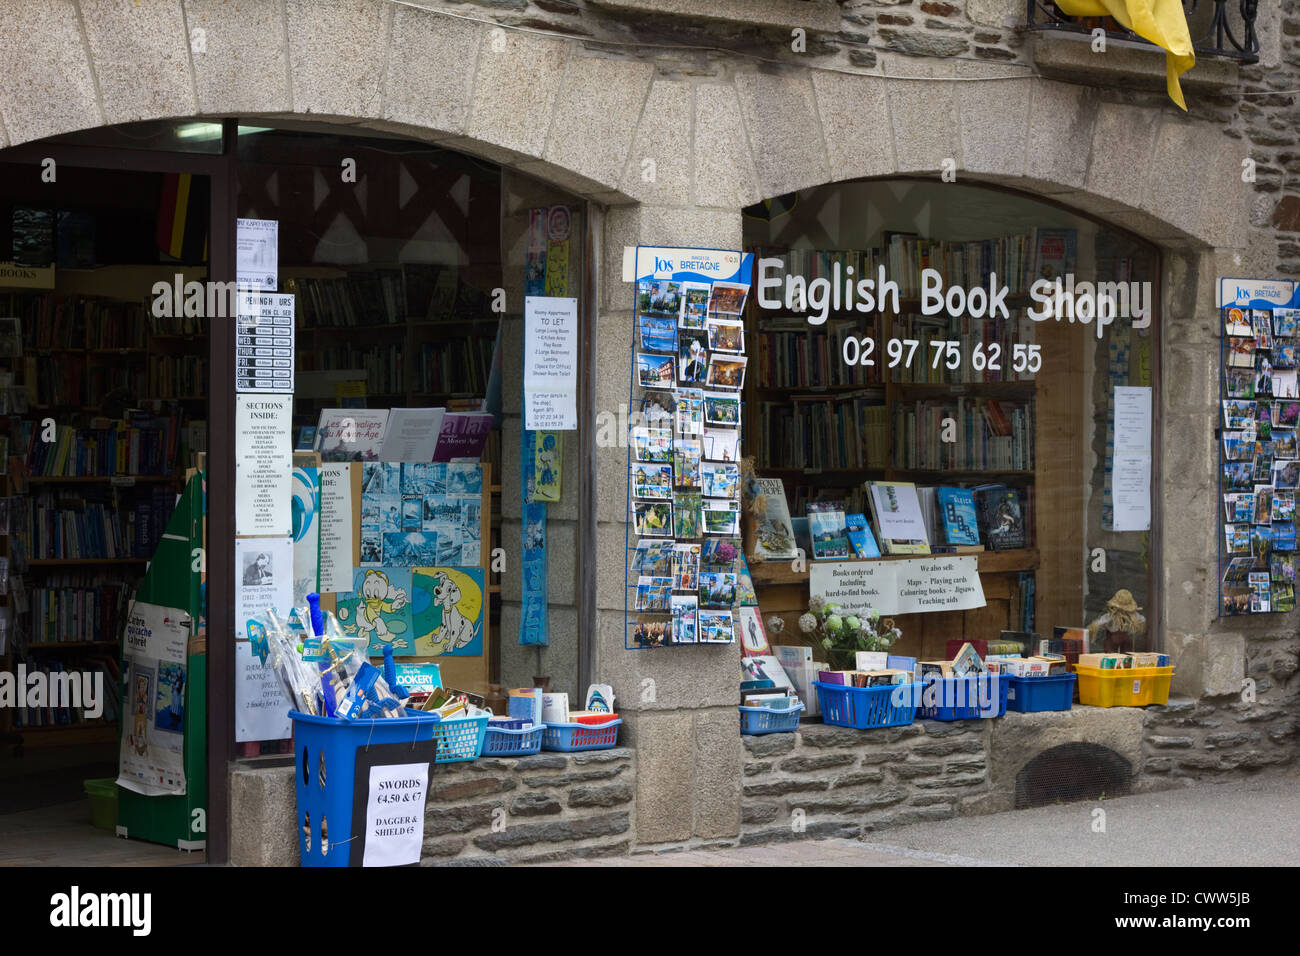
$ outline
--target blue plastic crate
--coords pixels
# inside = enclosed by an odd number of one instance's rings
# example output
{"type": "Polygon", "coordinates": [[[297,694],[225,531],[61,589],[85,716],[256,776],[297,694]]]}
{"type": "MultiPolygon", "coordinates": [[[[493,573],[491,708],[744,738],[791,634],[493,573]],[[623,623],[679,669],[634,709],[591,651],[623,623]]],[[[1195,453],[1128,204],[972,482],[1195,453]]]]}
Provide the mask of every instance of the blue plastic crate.
{"type": "Polygon", "coordinates": [[[482,752],[482,756],[524,756],[539,753],[546,724],[535,724],[528,728],[515,729],[489,724],[484,741],[482,752]]]}
{"type": "Polygon", "coordinates": [[[1066,675],[1031,677],[1010,676],[1006,706],[1008,710],[1026,713],[1072,710],[1076,674],[1071,673],[1066,675]]]}
{"type": "Polygon", "coordinates": [[[353,792],[357,751],[382,744],[430,743],[440,722],[437,715],[412,712],[417,716],[366,720],[349,720],[306,715],[292,711],[294,736],[297,825],[301,865],[305,867],[345,867],[349,865],[351,842],[362,835],[352,831],[353,792]]]}
{"type": "Polygon", "coordinates": [[[804,707],[801,701],[785,709],[763,707],[740,706],[740,734],[755,735],[782,732],[792,732],[798,729],[800,714],[804,707]]]}
{"type": "Polygon", "coordinates": [[[924,677],[918,713],[919,717],[943,721],[949,721],[1000,717],[1006,712],[1010,675],[974,675],[948,678],[924,677]],[[996,691],[992,685],[996,680],[996,691]]]}
{"type": "Polygon", "coordinates": [[[547,751],[570,752],[613,748],[617,741],[618,727],[621,723],[621,717],[601,724],[561,723],[545,724],[542,739],[542,749],[547,751]]]}
{"type": "Polygon", "coordinates": [[[882,686],[865,688],[818,682],[812,682],[816,689],[823,723],[859,729],[870,729],[912,724],[916,713],[916,698],[911,684],[882,686]]]}
{"type": "Polygon", "coordinates": [[[436,762],[441,764],[476,760],[481,755],[488,723],[489,714],[459,718],[454,717],[440,721],[434,732],[434,737],[437,743],[437,753],[436,762]]]}

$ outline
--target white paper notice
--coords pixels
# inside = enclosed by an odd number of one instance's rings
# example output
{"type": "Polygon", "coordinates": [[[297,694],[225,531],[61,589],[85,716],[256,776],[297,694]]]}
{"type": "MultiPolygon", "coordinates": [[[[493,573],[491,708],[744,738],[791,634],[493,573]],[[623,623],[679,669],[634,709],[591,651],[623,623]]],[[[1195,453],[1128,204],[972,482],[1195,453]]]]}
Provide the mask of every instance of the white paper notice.
{"type": "Polygon", "coordinates": [[[290,535],[292,531],[291,507],[293,471],[291,430],[293,396],[255,393],[236,394],[236,535],[290,535]]]}
{"type": "Polygon", "coordinates": [[[275,291],[277,287],[278,261],[278,221],[272,220],[238,218],[237,223],[237,248],[236,275],[237,285],[244,288],[275,291]]]}
{"type": "Polygon", "coordinates": [[[861,613],[871,609],[883,614],[901,614],[972,609],[985,606],[986,602],[978,572],[977,556],[933,556],[902,560],[836,561],[815,561],[810,563],[810,594],[823,596],[828,602],[841,604],[844,613],[861,613]]]}
{"type": "Polygon", "coordinates": [[[238,298],[235,386],[238,392],[266,392],[293,393],[295,352],[294,298],[292,294],[240,292],[238,298]]]}
{"type": "Polygon", "coordinates": [[[566,298],[527,296],[525,300],[525,365],[524,370],[525,428],[532,430],[575,430],[577,426],[576,399],[577,387],[578,335],[577,298],[566,298]]]}
{"type": "Polygon", "coordinates": [[[235,549],[237,582],[236,587],[236,635],[239,640],[248,640],[246,622],[272,608],[283,618],[287,618],[293,599],[293,538],[287,537],[235,538],[235,549]]]}
{"type": "Polygon", "coordinates": [[[343,463],[326,463],[321,466],[321,500],[319,588],[321,592],[350,592],[353,587],[352,558],[352,503],[350,465],[343,463]]]}
{"type": "Polygon", "coordinates": [[[236,669],[236,742],[285,740],[292,736],[291,720],[288,715],[290,708],[274,672],[253,653],[251,643],[238,640],[235,645],[236,669]]]}
{"type": "Polygon", "coordinates": [[[419,863],[422,846],[424,813],[429,766],[426,762],[371,767],[367,800],[365,840],[362,866],[369,867],[404,866],[419,863]]]}
{"type": "Polygon", "coordinates": [[[1113,531],[1145,531],[1150,529],[1151,513],[1150,477],[1151,471],[1152,393],[1151,387],[1116,386],[1114,398],[1114,450],[1112,466],[1113,531]]]}

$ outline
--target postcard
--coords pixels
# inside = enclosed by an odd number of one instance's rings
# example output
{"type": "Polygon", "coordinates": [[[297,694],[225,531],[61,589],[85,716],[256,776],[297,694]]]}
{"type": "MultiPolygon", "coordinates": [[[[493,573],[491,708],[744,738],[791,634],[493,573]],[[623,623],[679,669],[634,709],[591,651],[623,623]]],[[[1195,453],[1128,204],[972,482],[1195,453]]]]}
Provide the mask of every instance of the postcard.
{"type": "Polygon", "coordinates": [[[713,428],[705,426],[702,451],[704,459],[715,461],[733,462],[737,461],[739,433],[734,429],[724,428],[713,428]]]}
{"type": "Polygon", "coordinates": [[[635,529],[641,536],[672,538],[672,506],[670,502],[650,501],[633,501],[635,529]]]}
{"type": "Polygon", "coordinates": [[[1239,430],[1256,420],[1255,402],[1236,399],[1223,401],[1224,426],[1228,429],[1239,430]]]}
{"type": "Polygon", "coordinates": [[[709,283],[691,282],[683,282],[681,300],[678,316],[679,327],[686,329],[704,329],[709,305],[710,287],[709,283]]]}
{"type": "Polygon", "coordinates": [[[439,536],[433,532],[417,532],[387,533],[383,534],[383,560],[385,565],[397,567],[415,567],[438,566],[445,564],[439,560],[439,536]]]}
{"type": "Polygon", "coordinates": [[[675,414],[676,430],[679,435],[689,436],[694,435],[702,435],[704,427],[704,400],[702,391],[694,389],[680,389],[677,393],[677,405],[675,414]]]}
{"type": "Polygon", "coordinates": [[[1230,307],[1224,310],[1224,334],[1231,336],[1249,336],[1253,332],[1250,319],[1241,308],[1230,307]]]}
{"type": "Polygon", "coordinates": [[[740,419],[740,398],[736,393],[722,392],[704,392],[704,416],[706,424],[717,425],[738,426],[740,419]]]}
{"type": "Polygon", "coordinates": [[[1300,371],[1295,368],[1283,369],[1274,368],[1271,375],[1271,394],[1277,399],[1294,399],[1300,396],[1297,388],[1300,381],[1300,371]]]}
{"type": "Polygon", "coordinates": [[[1294,368],[1300,365],[1300,345],[1276,343],[1273,352],[1272,364],[1276,368],[1294,368]]]}
{"type": "Polygon", "coordinates": [[[1285,308],[1279,308],[1272,311],[1274,335],[1279,338],[1289,338],[1300,334],[1300,310],[1285,308]]]}
{"type": "Polygon", "coordinates": [[[641,400],[641,408],[640,413],[645,423],[651,427],[668,429],[672,428],[676,405],[676,395],[675,391],[659,390],[652,390],[646,392],[641,400]]]}
{"type": "Polygon", "coordinates": [[[707,371],[706,384],[715,388],[741,389],[743,385],[747,358],[742,356],[733,356],[721,353],[711,355],[707,371]]]}
{"type": "Polygon", "coordinates": [[[1275,489],[1296,489],[1300,478],[1300,460],[1277,460],[1272,463],[1273,468],[1272,472],[1273,476],[1272,483],[1275,489]]]}
{"type": "Polygon", "coordinates": [[[673,484],[674,491],[689,491],[698,490],[701,486],[701,464],[702,448],[700,439],[679,438],[675,441],[672,452],[674,477],[673,484]]]}
{"type": "Polygon", "coordinates": [[[1289,427],[1293,428],[1300,424],[1300,402],[1292,401],[1282,401],[1276,403],[1272,406],[1274,425],[1281,427],[1289,427]]]}
{"type": "Polygon", "coordinates": [[[676,495],[673,504],[673,522],[674,536],[679,539],[701,537],[701,499],[699,495],[676,495]]]}
{"type": "Polygon", "coordinates": [[[1272,493],[1271,514],[1272,522],[1287,521],[1295,521],[1296,490],[1277,490],[1272,493]]]}
{"type": "Polygon", "coordinates": [[[643,611],[654,611],[668,613],[671,606],[670,602],[673,588],[673,580],[669,577],[659,577],[641,576],[638,580],[635,605],[636,610],[643,611]]]}
{"type": "Polygon", "coordinates": [[[1223,495],[1224,503],[1225,521],[1232,523],[1248,523],[1253,520],[1254,508],[1254,492],[1232,492],[1223,495]]]}
{"type": "Polygon", "coordinates": [[[702,607],[731,607],[735,604],[737,575],[731,572],[700,572],[699,577],[699,602],[702,607]]]}
{"type": "Polygon", "coordinates": [[[730,321],[722,319],[710,319],[707,324],[708,338],[708,346],[711,350],[732,353],[741,353],[745,352],[744,343],[744,324],[739,321],[730,321]]]}
{"type": "Polygon", "coordinates": [[[448,495],[482,497],[482,465],[476,462],[446,463],[446,486],[448,495]]]}
{"type": "Polygon", "coordinates": [[[678,542],[673,546],[672,557],[672,578],[674,589],[684,591],[695,591],[698,587],[698,573],[700,562],[701,544],[691,542],[678,542]]]}
{"type": "Polygon", "coordinates": [[[654,389],[671,389],[675,386],[674,357],[668,356],[637,352],[637,368],[638,382],[643,388],[654,389]]]}
{"type": "Polygon", "coordinates": [[[1254,357],[1255,347],[1255,339],[1248,337],[1238,337],[1234,336],[1228,338],[1228,366],[1233,367],[1239,367],[1253,369],[1255,365],[1254,357]]]}
{"type": "Polygon", "coordinates": [[[712,610],[700,609],[698,613],[699,639],[700,643],[708,643],[729,644],[734,643],[735,633],[732,612],[728,610],[712,610]]]}
{"type": "Polygon", "coordinates": [[[1257,349],[1271,349],[1273,345],[1272,328],[1273,324],[1271,312],[1263,310],[1252,310],[1252,328],[1255,338],[1257,349]]]}
{"type": "Polygon", "coordinates": [[[642,540],[638,542],[636,550],[635,567],[642,575],[657,577],[669,576],[672,572],[673,548],[672,542],[642,540]]]}
{"type": "MultiPolygon", "coordinates": [[[[1294,552],[1296,548],[1296,533],[1294,520],[1273,523],[1271,528],[1273,536],[1272,547],[1275,552],[1294,552]]],[[[1272,562],[1272,558],[1270,554],[1270,567],[1272,562]]]]}
{"type": "Polygon", "coordinates": [[[1299,457],[1298,452],[1297,434],[1295,428],[1285,429],[1278,428],[1272,431],[1272,453],[1275,458],[1286,459],[1293,459],[1299,457]]]}
{"type": "Polygon", "coordinates": [[[718,281],[713,283],[711,297],[708,304],[708,313],[713,314],[737,316],[742,313],[749,289],[747,284],[718,281]]]}
{"type": "Polygon", "coordinates": [[[1225,542],[1225,551],[1232,555],[1250,555],[1250,527],[1246,525],[1226,524],[1224,528],[1225,542]]]}
{"type": "Polygon", "coordinates": [[[1266,484],[1255,484],[1253,493],[1254,507],[1252,519],[1252,524],[1267,524],[1271,522],[1271,501],[1273,493],[1273,486],[1266,484]]]}
{"type": "Polygon", "coordinates": [[[671,599],[672,633],[674,643],[683,644],[691,644],[698,643],[697,625],[698,599],[696,595],[675,595],[671,599]]]}
{"type": "Polygon", "coordinates": [[[707,497],[718,498],[735,498],[739,496],[740,487],[739,482],[740,474],[738,465],[734,463],[726,463],[704,462],[700,467],[702,494],[707,497]]]}
{"type": "Polygon", "coordinates": [[[661,316],[641,315],[638,320],[642,350],[671,353],[676,350],[676,338],[677,328],[675,319],[669,316],[661,316]]]}
{"type": "Polygon", "coordinates": [[[639,498],[671,500],[672,492],[672,466],[667,464],[639,462],[633,464],[633,496],[639,498]]]}
{"type": "Polygon", "coordinates": [[[671,462],[672,434],[669,428],[633,427],[633,446],[635,460],[645,462],[667,463],[671,462]]]}
{"type": "Polygon", "coordinates": [[[706,534],[734,536],[739,534],[739,517],[738,502],[715,499],[707,499],[705,503],[704,518],[704,530],[706,534]],[[734,510],[726,506],[733,504],[737,506],[734,510]]]}
{"type": "Polygon", "coordinates": [[[1253,473],[1253,465],[1249,462],[1225,462],[1222,467],[1224,485],[1230,489],[1251,489],[1253,485],[1252,477],[1253,473]]]}
{"type": "Polygon", "coordinates": [[[684,385],[704,382],[709,365],[709,358],[707,336],[705,332],[697,330],[681,329],[678,335],[678,360],[677,373],[679,382],[684,385]]]}
{"type": "Polygon", "coordinates": [[[632,637],[634,642],[640,645],[655,647],[668,645],[671,641],[672,631],[672,619],[668,617],[659,618],[651,617],[639,617],[633,626],[632,637]]]}
{"type": "Polygon", "coordinates": [[[447,463],[431,463],[410,462],[402,464],[402,494],[423,495],[442,495],[447,493],[447,463]]]}
{"type": "Polygon", "coordinates": [[[638,312],[642,314],[663,315],[676,317],[680,311],[681,283],[676,281],[653,279],[644,279],[639,282],[637,296],[638,312]]]}
{"type": "Polygon", "coordinates": [[[1254,399],[1254,369],[1247,369],[1225,368],[1225,392],[1231,398],[1254,399]]]}

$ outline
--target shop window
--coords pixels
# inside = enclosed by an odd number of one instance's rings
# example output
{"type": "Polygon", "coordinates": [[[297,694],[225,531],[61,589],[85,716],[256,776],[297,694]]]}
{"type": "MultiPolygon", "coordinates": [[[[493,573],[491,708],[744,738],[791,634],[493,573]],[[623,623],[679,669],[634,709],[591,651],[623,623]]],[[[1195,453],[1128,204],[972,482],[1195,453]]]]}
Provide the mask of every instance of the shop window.
{"type": "MultiPolygon", "coordinates": [[[[923,659],[952,659],[951,642],[1050,641],[1061,627],[1091,630],[1090,650],[1158,650],[1155,574],[1152,532],[1160,517],[1151,491],[1158,444],[1159,256],[1152,246],[1089,217],[1004,190],[956,184],[896,180],[849,183],[806,190],[746,209],[745,245],[760,261],[746,323],[758,360],[746,382],[746,427],[753,440],[757,476],[781,479],[798,538],[800,520],[830,501],[846,515],[865,515],[874,537],[881,534],[868,483],[915,488],[930,551],[975,555],[982,596],[961,609],[894,614],[902,634],[893,652],[923,659]],[[944,515],[949,500],[974,506],[944,515]]],[[[785,618],[788,641],[811,595],[800,573],[759,564],[753,569],[761,610],[785,618]]],[[[820,543],[805,537],[811,558],[820,543]]]]}

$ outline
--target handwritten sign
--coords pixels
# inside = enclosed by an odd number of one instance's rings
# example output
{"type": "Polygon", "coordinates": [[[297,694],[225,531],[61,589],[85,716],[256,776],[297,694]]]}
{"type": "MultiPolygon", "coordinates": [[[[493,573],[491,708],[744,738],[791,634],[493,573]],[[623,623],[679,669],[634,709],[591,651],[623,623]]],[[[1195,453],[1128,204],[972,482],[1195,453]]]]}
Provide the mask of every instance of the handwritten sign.
{"type": "Polygon", "coordinates": [[[871,608],[882,614],[904,614],[964,610],[986,606],[986,602],[978,572],[978,558],[971,555],[922,557],[905,560],[824,562],[812,562],[810,569],[810,594],[823,596],[828,602],[839,604],[845,612],[863,612],[871,608]]]}

